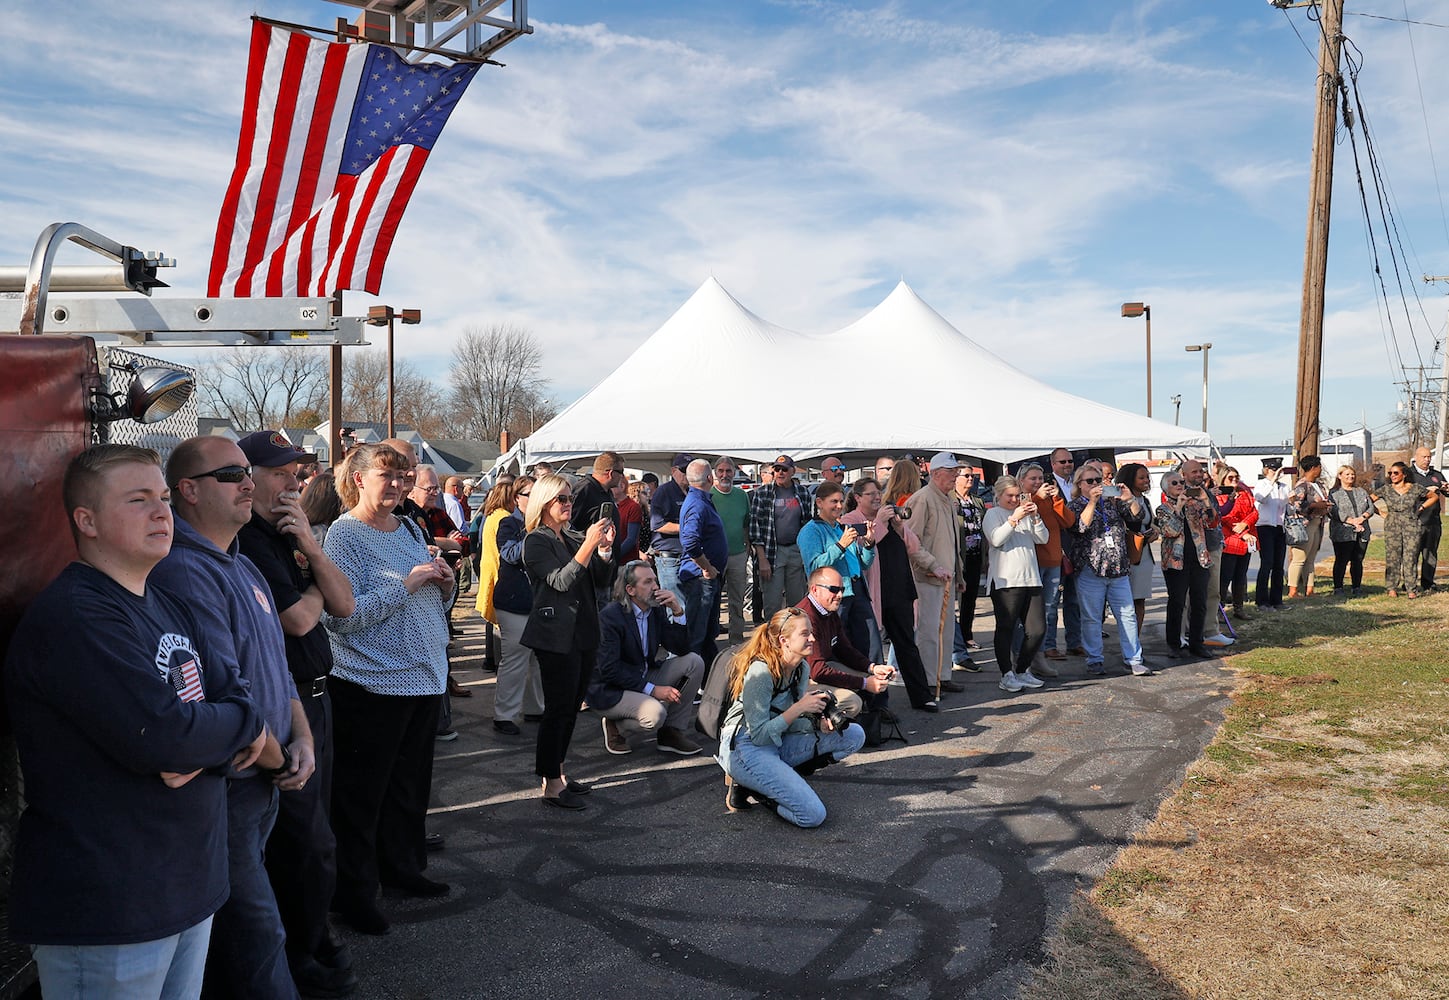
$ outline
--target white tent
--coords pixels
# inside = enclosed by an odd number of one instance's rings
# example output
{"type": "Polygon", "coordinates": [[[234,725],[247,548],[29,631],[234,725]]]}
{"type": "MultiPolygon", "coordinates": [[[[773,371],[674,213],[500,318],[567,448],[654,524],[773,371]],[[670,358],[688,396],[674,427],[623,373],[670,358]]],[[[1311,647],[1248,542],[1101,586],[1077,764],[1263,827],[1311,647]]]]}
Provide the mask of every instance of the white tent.
{"type": "Polygon", "coordinates": [[[644,343],[599,384],[499,459],[499,466],[589,458],[611,448],[636,464],[666,463],[673,454],[728,455],[749,462],[768,462],[784,451],[798,460],[820,456],[945,450],[1001,462],[1039,454],[1051,448],[1176,449],[1207,453],[1209,436],[1065,393],[1015,368],[963,335],[901,282],[879,306],[853,324],[829,334],[806,334],[783,329],[752,314],[711,277],[644,343]],[[902,404],[855,405],[852,401],[865,391],[902,404]],[[641,391],[652,392],[655,417],[641,420],[641,391]]]}

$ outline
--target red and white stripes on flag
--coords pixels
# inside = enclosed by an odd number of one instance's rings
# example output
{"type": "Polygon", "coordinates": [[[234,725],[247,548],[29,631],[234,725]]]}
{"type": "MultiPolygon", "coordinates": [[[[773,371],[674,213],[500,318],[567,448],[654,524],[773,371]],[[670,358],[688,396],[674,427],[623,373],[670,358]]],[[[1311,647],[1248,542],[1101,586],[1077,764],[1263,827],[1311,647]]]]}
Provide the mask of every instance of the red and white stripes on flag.
{"type": "Polygon", "coordinates": [[[326,296],[342,288],[378,293],[384,264],[403,212],[443,125],[477,70],[479,64],[411,65],[386,46],[327,42],[254,21],[237,162],[220,213],[208,284],[210,296],[326,296]]]}

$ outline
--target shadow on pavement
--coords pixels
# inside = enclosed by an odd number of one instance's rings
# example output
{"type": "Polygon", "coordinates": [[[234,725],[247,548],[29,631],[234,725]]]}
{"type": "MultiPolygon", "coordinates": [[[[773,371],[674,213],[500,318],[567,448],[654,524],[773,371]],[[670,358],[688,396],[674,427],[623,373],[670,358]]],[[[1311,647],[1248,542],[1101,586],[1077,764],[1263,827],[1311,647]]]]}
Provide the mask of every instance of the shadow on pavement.
{"type": "Polygon", "coordinates": [[[492,675],[482,672],[482,622],[460,609],[455,674],[476,696],[452,701],[458,741],[438,745],[431,830],[446,835],[447,850],[432,856],[429,875],[452,883],[452,894],[437,901],[383,900],[395,927],[386,938],[365,938],[348,932],[364,997],[855,997],[859,996],[995,998],[1013,995],[1042,960],[1045,930],[1143,825],[1217,730],[1230,680],[1217,662],[1181,661],[1155,677],[1085,677],[1081,658],[1062,662],[1063,677],[1042,689],[1013,695],[998,690],[996,671],[953,675],[968,691],[948,696],[937,716],[913,711],[895,697],[909,743],[863,753],[812,778],[830,814],[823,828],[800,831],[757,807],[735,815],[725,811],[722,773],[708,753],[684,759],[639,743],[627,757],[606,754],[597,715],[581,713],[569,764],[570,775],[597,783],[586,810],[571,814],[541,805],[533,769],[533,724],[511,739],[491,726],[492,675]]]}

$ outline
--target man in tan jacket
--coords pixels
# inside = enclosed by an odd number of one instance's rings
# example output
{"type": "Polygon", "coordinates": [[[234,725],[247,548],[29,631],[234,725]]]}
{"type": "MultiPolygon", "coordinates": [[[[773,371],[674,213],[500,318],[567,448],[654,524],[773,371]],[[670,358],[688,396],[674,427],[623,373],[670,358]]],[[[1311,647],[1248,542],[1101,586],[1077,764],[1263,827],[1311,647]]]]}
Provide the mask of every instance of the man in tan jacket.
{"type": "Polygon", "coordinates": [[[939,452],[929,462],[929,482],[908,499],[905,506],[911,511],[911,528],[920,539],[921,547],[910,556],[918,594],[917,615],[917,642],[929,681],[933,672],[940,691],[960,693],[965,687],[951,679],[952,632],[948,631],[954,619],[954,599],[964,586],[958,515],[952,496],[957,468],[963,465],[952,453],[939,452]]]}

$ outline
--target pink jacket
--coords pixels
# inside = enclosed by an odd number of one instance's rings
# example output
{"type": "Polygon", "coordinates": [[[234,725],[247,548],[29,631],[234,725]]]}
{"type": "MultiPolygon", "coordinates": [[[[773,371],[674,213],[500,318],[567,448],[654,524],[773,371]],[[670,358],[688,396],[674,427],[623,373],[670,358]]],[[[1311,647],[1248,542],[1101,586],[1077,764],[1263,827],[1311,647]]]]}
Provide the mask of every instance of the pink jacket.
{"type": "MultiPolygon", "coordinates": [[[[877,623],[883,621],[879,581],[879,560],[874,558],[863,574],[871,599],[873,609],[877,623]]],[[[906,522],[899,522],[901,534],[906,546],[908,558],[920,549],[921,542],[906,522]]],[[[879,519],[871,524],[868,534],[873,543],[878,543],[890,529],[886,521],[879,519]]],[[[842,523],[856,525],[866,524],[865,517],[858,509],[843,515],[840,519],[842,523]]]]}

